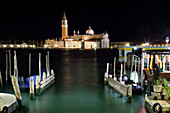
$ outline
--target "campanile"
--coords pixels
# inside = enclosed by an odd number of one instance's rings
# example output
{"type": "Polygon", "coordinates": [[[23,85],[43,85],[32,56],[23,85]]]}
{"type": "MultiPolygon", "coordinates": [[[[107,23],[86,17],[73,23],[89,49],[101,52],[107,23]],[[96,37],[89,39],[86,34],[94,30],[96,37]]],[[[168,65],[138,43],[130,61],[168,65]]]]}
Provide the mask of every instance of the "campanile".
{"type": "Polygon", "coordinates": [[[62,28],[62,40],[66,39],[68,36],[68,27],[65,11],[64,13],[61,26],[62,28]]]}

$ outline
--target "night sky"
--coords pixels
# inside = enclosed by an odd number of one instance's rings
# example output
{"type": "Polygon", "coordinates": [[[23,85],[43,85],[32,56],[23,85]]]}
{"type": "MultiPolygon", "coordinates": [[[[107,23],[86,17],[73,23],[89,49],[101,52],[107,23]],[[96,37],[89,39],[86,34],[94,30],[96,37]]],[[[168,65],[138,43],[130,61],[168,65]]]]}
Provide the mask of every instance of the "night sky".
{"type": "Polygon", "coordinates": [[[11,38],[21,40],[28,39],[26,40],[33,39],[38,39],[36,40],[51,38],[57,38],[61,37],[61,20],[63,16],[63,12],[65,11],[68,22],[69,35],[73,35],[73,30],[79,30],[81,35],[85,33],[90,25],[96,34],[103,33],[107,31],[109,35],[110,41],[137,41],[142,42],[150,40],[151,41],[157,39],[162,39],[164,40],[166,36],[170,36],[170,5],[165,1],[149,1],[151,2],[140,0],[136,0],[136,2],[128,2],[130,1],[122,2],[114,2],[114,1],[110,4],[93,4],[81,5],[75,4],[68,7],[63,5],[63,3],[59,4],[47,5],[49,6],[43,5],[33,5],[31,4],[19,5],[11,7],[12,6],[7,6],[2,12],[0,18],[0,38],[3,40],[11,38]]]}

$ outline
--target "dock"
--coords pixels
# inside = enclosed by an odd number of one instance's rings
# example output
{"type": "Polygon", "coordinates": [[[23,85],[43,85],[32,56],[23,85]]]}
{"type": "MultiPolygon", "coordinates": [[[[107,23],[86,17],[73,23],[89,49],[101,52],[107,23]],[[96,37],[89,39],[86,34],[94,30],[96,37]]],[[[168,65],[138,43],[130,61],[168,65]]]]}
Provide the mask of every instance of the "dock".
{"type": "Polygon", "coordinates": [[[155,107],[155,104],[158,103],[161,105],[161,110],[160,112],[163,113],[167,113],[168,112],[169,113],[170,111],[170,105],[169,101],[163,100],[154,100],[150,99],[146,94],[145,97],[145,107],[149,112],[153,113],[154,112],[153,109],[157,109],[156,110],[160,109],[160,107],[159,109],[156,105],[155,107]],[[156,108],[153,108],[154,107],[156,108]]]}
{"type": "Polygon", "coordinates": [[[54,75],[56,74],[52,74],[51,76],[44,80],[39,83],[39,91],[41,92],[48,88],[49,86],[55,82],[55,76],[54,75]]]}
{"type": "Polygon", "coordinates": [[[8,113],[9,112],[10,113],[16,110],[17,107],[16,102],[16,97],[14,95],[6,93],[0,93],[0,112],[5,113],[3,112],[8,113]]]}
{"type": "Polygon", "coordinates": [[[114,74],[113,79],[111,74],[109,74],[109,63],[107,63],[107,66],[106,71],[104,77],[104,81],[106,82],[113,88],[117,91],[123,96],[123,95],[126,96],[127,96],[127,102],[131,102],[132,94],[132,85],[131,84],[125,85],[125,81],[122,81],[122,73],[123,67],[122,69],[123,65],[121,63],[121,67],[120,80],[121,81],[117,81],[117,79],[115,75],[115,68],[116,62],[116,58],[114,58],[114,72],[113,72],[114,74]]]}
{"type": "Polygon", "coordinates": [[[126,85],[121,82],[118,81],[111,78],[105,78],[105,79],[108,83],[108,84],[122,95],[127,96],[127,101],[130,102],[131,102],[132,94],[132,85],[126,85]]]}
{"type": "MultiPolygon", "coordinates": [[[[50,65],[49,56],[49,52],[48,50],[46,57],[46,74],[45,71],[42,75],[42,79],[43,78],[41,82],[40,79],[36,87],[37,89],[37,91],[41,92],[48,88],[49,86],[55,82],[55,75],[53,69],[52,69],[50,74],[50,65]]],[[[41,54],[39,54],[39,75],[41,75],[40,72],[41,74],[40,70],[41,72],[41,54]]]]}

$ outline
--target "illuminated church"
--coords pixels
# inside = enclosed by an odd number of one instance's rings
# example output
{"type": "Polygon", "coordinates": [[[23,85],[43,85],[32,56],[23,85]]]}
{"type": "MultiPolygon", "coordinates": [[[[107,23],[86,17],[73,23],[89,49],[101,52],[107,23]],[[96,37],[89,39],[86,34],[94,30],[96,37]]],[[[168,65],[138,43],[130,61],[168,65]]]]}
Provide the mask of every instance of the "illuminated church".
{"type": "MultiPolygon", "coordinates": [[[[55,42],[54,41],[51,45],[57,45],[58,48],[77,48],[90,49],[105,48],[109,48],[109,42],[110,42],[108,37],[109,37],[108,33],[94,34],[94,32],[91,27],[91,26],[86,30],[86,34],[82,35],[81,35],[78,30],[76,34],[76,32],[74,29],[74,34],[73,36],[69,36],[68,33],[68,26],[66,16],[64,12],[64,15],[61,21],[62,22],[61,26],[62,30],[62,41],[58,41],[54,40],[55,42]]],[[[50,45],[50,43],[53,41],[49,40],[46,40],[46,44],[50,45]]]]}
{"type": "Polygon", "coordinates": [[[66,17],[65,12],[62,20],[62,26],[61,24],[62,30],[62,39],[65,43],[64,44],[66,48],[80,48],[84,47],[85,49],[100,48],[109,48],[109,40],[108,36],[110,36],[106,33],[98,34],[94,34],[94,32],[90,26],[89,27],[87,31],[86,29],[86,34],[82,35],[79,34],[79,31],[77,31],[77,35],[75,30],[74,29],[74,34],[73,36],[69,36],[68,33],[68,26],[66,17]]]}

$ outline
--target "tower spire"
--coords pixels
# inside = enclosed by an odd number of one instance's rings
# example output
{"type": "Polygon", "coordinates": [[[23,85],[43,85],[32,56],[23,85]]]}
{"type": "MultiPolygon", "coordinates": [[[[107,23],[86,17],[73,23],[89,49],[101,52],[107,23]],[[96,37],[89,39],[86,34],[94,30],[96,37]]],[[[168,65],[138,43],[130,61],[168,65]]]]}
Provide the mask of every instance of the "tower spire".
{"type": "Polygon", "coordinates": [[[63,19],[66,20],[66,15],[64,11],[63,15],[63,19]]]}
{"type": "Polygon", "coordinates": [[[66,39],[68,36],[68,26],[65,12],[64,11],[63,17],[62,21],[61,19],[62,25],[61,24],[62,29],[62,40],[66,39]]]}

